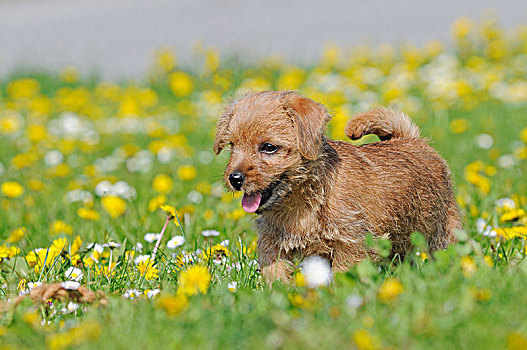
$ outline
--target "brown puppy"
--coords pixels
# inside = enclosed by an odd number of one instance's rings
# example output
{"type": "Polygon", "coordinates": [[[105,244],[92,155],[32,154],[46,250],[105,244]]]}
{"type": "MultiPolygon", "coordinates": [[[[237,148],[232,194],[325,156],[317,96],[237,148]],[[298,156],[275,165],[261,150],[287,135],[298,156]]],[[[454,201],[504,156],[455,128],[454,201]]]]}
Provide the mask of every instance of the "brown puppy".
{"type": "Polygon", "coordinates": [[[269,281],[279,278],[289,280],[293,259],[316,255],[329,259],[335,272],[345,270],[351,265],[367,257],[375,260],[378,256],[364,245],[365,234],[371,233],[376,237],[388,237],[392,243],[392,252],[404,256],[410,245],[410,233],[421,232],[426,238],[431,250],[442,249],[455,240],[454,232],[462,228],[460,217],[453,193],[449,169],[445,161],[419,135],[419,129],[406,115],[381,108],[356,115],[346,126],[346,135],[354,140],[368,134],[377,134],[382,142],[357,146],[344,142],[329,140],[324,135],[325,126],[331,117],[323,106],[291,91],[265,91],[249,95],[227,107],[218,122],[214,148],[216,154],[230,144],[231,154],[224,178],[229,189],[243,192],[242,207],[248,212],[259,214],[257,219],[259,262],[264,277],[269,281]]]}

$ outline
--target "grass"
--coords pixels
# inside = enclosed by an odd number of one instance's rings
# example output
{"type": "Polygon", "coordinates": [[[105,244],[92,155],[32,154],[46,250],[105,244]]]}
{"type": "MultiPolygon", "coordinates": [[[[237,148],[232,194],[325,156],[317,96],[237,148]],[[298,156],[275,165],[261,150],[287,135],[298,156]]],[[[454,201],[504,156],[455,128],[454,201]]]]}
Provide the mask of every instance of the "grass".
{"type": "MultiPolygon", "coordinates": [[[[0,348],[243,348],[389,348],[442,349],[446,348],[519,349],[527,347],[526,283],[527,189],[523,178],[527,167],[527,88],[524,81],[525,39],[522,27],[515,33],[505,33],[492,21],[474,27],[464,18],[454,24],[454,47],[445,49],[435,41],[420,49],[409,46],[373,50],[357,49],[350,56],[331,46],[318,64],[305,68],[285,62],[267,61],[245,67],[221,61],[214,50],[205,52],[202,69],[185,70],[175,65],[171,51],[159,51],[150,76],[142,82],[106,83],[96,79],[84,80],[70,67],[58,73],[18,74],[0,83],[0,348]],[[465,223],[458,242],[444,251],[429,253],[419,234],[413,235],[414,251],[404,262],[363,262],[334,277],[334,282],[326,287],[308,288],[299,270],[292,286],[276,285],[270,290],[262,281],[258,268],[252,217],[241,210],[239,196],[225,192],[221,183],[227,155],[213,156],[211,148],[215,122],[226,100],[249,89],[274,89],[293,88],[326,105],[334,115],[327,134],[342,139],[345,121],[370,105],[387,105],[407,111],[450,165],[465,223]],[[54,284],[75,279],[90,289],[102,293],[92,304],[75,301],[75,291],[68,291],[69,298],[51,298],[36,304],[25,294],[35,295],[35,283],[54,284]],[[154,262],[151,254],[155,244],[146,234],[160,232],[169,214],[160,207],[166,203],[176,208],[179,220],[171,220],[154,262]],[[175,236],[180,244],[168,244],[175,236]]],[[[375,242],[375,248],[386,253],[386,242],[375,242]]]]}

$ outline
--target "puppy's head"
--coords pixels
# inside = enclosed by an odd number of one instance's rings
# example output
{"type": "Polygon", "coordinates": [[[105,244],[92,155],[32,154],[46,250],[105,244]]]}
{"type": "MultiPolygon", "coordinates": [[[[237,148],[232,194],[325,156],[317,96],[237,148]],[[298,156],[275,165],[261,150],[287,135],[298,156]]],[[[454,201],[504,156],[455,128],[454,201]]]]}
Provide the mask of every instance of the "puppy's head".
{"type": "Polygon", "coordinates": [[[285,91],[265,91],[249,95],[227,107],[217,124],[217,132],[214,142],[214,150],[217,155],[228,145],[231,151],[229,161],[224,176],[227,187],[235,191],[243,191],[242,208],[248,212],[260,213],[278,206],[294,187],[294,176],[305,163],[317,159],[320,153],[325,125],[331,118],[323,106],[293,92],[285,91]]]}

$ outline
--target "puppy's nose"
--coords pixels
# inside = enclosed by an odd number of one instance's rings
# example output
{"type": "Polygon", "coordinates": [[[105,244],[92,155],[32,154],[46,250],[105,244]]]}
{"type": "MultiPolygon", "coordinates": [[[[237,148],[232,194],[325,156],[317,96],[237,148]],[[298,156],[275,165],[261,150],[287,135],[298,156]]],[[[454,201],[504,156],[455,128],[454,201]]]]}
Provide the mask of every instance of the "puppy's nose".
{"type": "Polygon", "coordinates": [[[243,173],[239,172],[234,172],[229,175],[229,181],[235,190],[240,191],[243,184],[245,179],[245,175],[243,173]]]}

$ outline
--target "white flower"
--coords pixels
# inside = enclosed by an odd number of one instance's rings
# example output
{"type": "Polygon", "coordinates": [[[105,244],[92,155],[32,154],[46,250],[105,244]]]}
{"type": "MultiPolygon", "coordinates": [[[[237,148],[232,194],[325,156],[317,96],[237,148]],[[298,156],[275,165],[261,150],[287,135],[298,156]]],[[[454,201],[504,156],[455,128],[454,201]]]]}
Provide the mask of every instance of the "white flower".
{"type": "Polygon", "coordinates": [[[346,302],[350,308],[355,309],[359,308],[363,303],[363,298],[358,295],[354,295],[354,294],[347,297],[346,302]]]}
{"type": "Polygon", "coordinates": [[[33,288],[43,285],[42,284],[41,282],[29,282],[27,285],[30,292],[33,288]]]}
{"type": "Polygon", "coordinates": [[[137,242],[134,248],[135,251],[140,252],[141,252],[143,248],[143,244],[139,242],[137,242]]]}
{"type": "Polygon", "coordinates": [[[105,196],[110,194],[112,189],[112,185],[109,181],[105,180],[98,183],[95,188],[95,193],[100,197],[105,196]]]}
{"type": "Polygon", "coordinates": [[[61,287],[67,290],[77,290],[80,286],[81,285],[79,282],[73,281],[65,281],[67,282],[62,282],[61,287]]]}
{"type": "Polygon", "coordinates": [[[110,190],[110,194],[118,196],[125,199],[133,199],[137,194],[136,190],[127,183],[124,181],[119,181],[112,185],[112,186],[110,190]]]}
{"type": "Polygon", "coordinates": [[[150,299],[154,298],[156,295],[160,293],[160,289],[155,289],[151,290],[144,291],[146,292],[146,296],[150,299]]]}
{"type": "Polygon", "coordinates": [[[75,189],[70,191],[66,194],[66,198],[68,202],[73,202],[82,201],[86,203],[93,201],[93,196],[90,192],[78,189],[75,189]]]}
{"type": "Polygon", "coordinates": [[[81,281],[83,277],[83,273],[81,269],[75,267],[71,267],[66,270],[65,275],[68,279],[78,282],[80,282],[81,281]]]}
{"type": "Polygon", "coordinates": [[[187,199],[191,202],[197,204],[201,203],[203,199],[203,197],[201,193],[195,190],[188,192],[187,199]]]}
{"type": "Polygon", "coordinates": [[[476,226],[478,233],[482,234],[483,236],[487,236],[494,237],[496,232],[492,230],[492,228],[485,219],[480,217],[476,221],[476,226]]]}
{"type": "Polygon", "coordinates": [[[489,149],[494,145],[494,141],[491,135],[487,134],[481,134],[476,137],[476,142],[479,147],[483,149],[489,149]]]}
{"type": "Polygon", "coordinates": [[[196,256],[190,252],[182,251],[182,262],[186,264],[188,264],[193,262],[196,260],[196,256]]]}
{"type": "Polygon", "coordinates": [[[230,292],[234,292],[233,293],[237,291],[237,287],[238,283],[239,282],[233,281],[228,284],[227,288],[230,292]]]}
{"type": "Polygon", "coordinates": [[[120,247],[121,245],[122,244],[112,241],[109,242],[102,245],[103,247],[107,247],[111,249],[120,247]]]}
{"type": "Polygon", "coordinates": [[[316,288],[322,286],[328,285],[332,280],[332,272],[331,267],[328,261],[322,257],[316,256],[310,256],[303,261],[301,265],[302,272],[305,276],[307,284],[309,288],[316,288]]]}
{"type": "Polygon", "coordinates": [[[502,168],[509,168],[515,165],[516,162],[514,156],[512,155],[504,155],[498,158],[498,165],[502,168]]]}
{"type": "Polygon", "coordinates": [[[500,208],[507,210],[511,210],[516,208],[516,204],[513,199],[506,197],[502,198],[501,198],[495,201],[495,205],[500,208]]]}
{"type": "Polygon", "coordinates": [[[67,307],[62,308],[61,311],[64,314],[75,312],[79,307],[80,305],[76,303],[72,302],[69,302],[67,306],[67,307]]]}
{"type": "Polygon", "coordinates": [[[60,151],[56,150],[52,150],[48,152],[47,152],[45,156],[44,155],[44,160],[47,166],[49,167],[53,167],[58,165],[62,163],[64,158],[62,153],[60,151]]]}
{"type": "Polygon", "coordinates": [[[148,261],[151,257],[150,255],[139,255],[134,259],[134,263],[137,265],[142,262],[144,262],[148,261]]]}
{"type": "Polygon", "coordinates": [[[140,290],[136,289],[129,289],[122,295],[126,298],[128,298],[132,300],[139,297],[142,294],[140,290]]]}
{"type": "Polygon", "coordinates": [[[204,230],[200,233],[205,237],[214,237],[219,236],[220,232],[219,232],[215,230],[204,230]]]}
{"type": "Polygon", "coordinates": [[[151,243],[158,240],[160,236],[160,234],[158,233],[148,233],[144,235],[144,240],[150,243],[151,243]]]}
{"type": "Polygon", "coordinates": [[[185,238],[182,236],[175,236],[167,242],[167,248],[172,249],[174,249],[184,244],[185,242],[185,238]]]}
{"type": "Polygon", "coordinates": [[[230,243],[231,242],[227,239],[225,240],[221,242],[220,241],[220,245],[224,247],[228,247],[230,243]]]}
{"type": "Polygon", "coordinates": [[[93,248],[95,252],[102,253],[104,249],[104,248],[101,244],[95,243],[90,243],[87,247],[88,249],[92,249],[93,248]]]}

